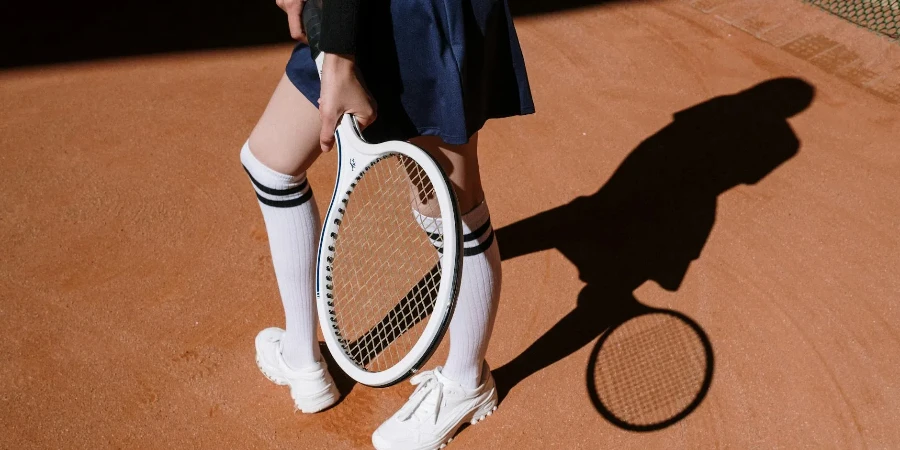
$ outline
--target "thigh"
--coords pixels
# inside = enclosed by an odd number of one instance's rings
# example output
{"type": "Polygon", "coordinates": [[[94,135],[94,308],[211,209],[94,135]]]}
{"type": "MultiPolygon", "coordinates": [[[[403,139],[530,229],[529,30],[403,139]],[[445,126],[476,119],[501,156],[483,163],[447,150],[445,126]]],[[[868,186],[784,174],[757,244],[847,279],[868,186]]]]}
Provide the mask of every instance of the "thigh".
{"type": "Polygon", "coordinates": [[[484,195],[480,175],[477,152],[478,142],[478,137],[476,133],[467,144],[459,145],[450,145],[443,142],[440,138],[432,136],[425,136],[413,138],[411,142],[429,152],[440,164],[448,174],[456,193],[461,213],[465,213],[471,210],[484,200],[484,195]]]}
{"type": "Polygon", "coordinates": [[[321,153],[319,142],[319,132],[321,125],[318,109],[295,87],[285,75],[280,80],[268,104],[259,121],[251,133],[249,140],[250,148],[255,157],[268,167],[280,173],[295,175],[305,172],[321,153]]]}

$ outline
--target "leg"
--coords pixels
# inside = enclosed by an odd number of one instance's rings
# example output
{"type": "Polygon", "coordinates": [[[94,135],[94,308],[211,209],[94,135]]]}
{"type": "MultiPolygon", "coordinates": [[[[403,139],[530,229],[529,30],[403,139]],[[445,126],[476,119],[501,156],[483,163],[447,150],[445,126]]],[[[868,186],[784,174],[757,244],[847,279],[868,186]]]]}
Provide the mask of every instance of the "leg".
{"type": "Polygon", "coordinates": [[[482,369],[499,299],[501,280],[500,258],[482,188],[477,155],[477,135],[466,145],[450,146],[433,137],[416,138],[413,142],[433,154],[448,173],[454,186],[463,216],[463,228],[465,253],[460,291],[456,309],[450,325],[450,351],[443,371],[444,375],[470,389],[477,387],[482,383],[482,369]]]}
{"type": "Polygon", "coordinates": [[[439,370],[421,372],[410,380],[418,387],[403,408],[379,427],[372,436],[375,449],[420,448],[438,448],[447,443],[464,422],[476,423],[492,413],[497,404],[497,390],[484,359],[493,324],[499,298],[501,277],[499,250],[490,224],[488,208],[484,200],[477,160],[477,138],[462,146],[449,146],[434,138],[419,138],[412,141],[431,153],[449,174],[463,212],[464,254],[460,291],[455,312],[450,324],[450,351],[445,366],[439,370]],[[442,400],[440,409],[434,404],[442,400]]]}
{"type": "Polygon", "coordinates": [[[296,89],[285,74],[280,80],[262,116],[250,135],[249,142],[253,155],[264,165],[277,172],[295,176],[303,174],[313,163],[321,153],[318,143],[320,124],[319,111],[296,89]]]}
{"type": "Polygon", "coordinates": [[[273,263],[286,317],[286,331],[281,342],[283,356],[288,366],[298,369],[314,365],[320,358],[316,333],[316,312],[314,296],[315,257],[319,226],[319,215],[309,187],[305,179],[305,172],[320,153],[318,142],[319,118],[317,109],[284,76],[278,84],[268,105],[241,153],[241,161],[253,181],[267,230],[273,263]]]}
{"type": "Polygon", "coordinates": [[[272,259],[286,317],[286,329],[268,328],[259,333],[256,339],[257,363],[264,374],[275,383],[289,386],[296,407],[303,412],[311,413],[323,410],[334,404],[340,395],[320,355],[316,334],[316,307],[314,298],[315,258],[319,227],[319,215],[304,173],[320,153],[318,135],[320,125],[318,111],[291,83],[285,75],[280,81],[264,113],[241,152],[240,158],[254,186],[266,226],[272,259]]]}

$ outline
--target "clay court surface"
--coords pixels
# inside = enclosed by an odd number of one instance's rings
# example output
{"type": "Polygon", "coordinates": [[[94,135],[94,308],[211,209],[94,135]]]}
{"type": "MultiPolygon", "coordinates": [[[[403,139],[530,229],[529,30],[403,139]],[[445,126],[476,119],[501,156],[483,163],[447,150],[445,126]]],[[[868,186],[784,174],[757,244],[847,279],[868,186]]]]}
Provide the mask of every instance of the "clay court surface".
{"type": "MultiPolygon", "coordinates": [[[[900,435],[900,44],[794,0],[666,2],[621,2],[516,18],[538,112],[533,116],[490,122],[481,134],[482,171],[504,259],[501,307],[488,358],[507,394],[493,417],[460,433],[450,449],[627,448],[898,448],[900,435]],[[702,340],[681,344],[671,336],[688,329],[666,319],[650,325],[655,341],[608,332],[640,305],[674,311],[696,324],[702,340]],[[610,413],[658,422],[674,419],[647,432],[610,419],[610,413]],[[786,121],[760,106],[782,102],[798,112],[786,121]],[[746,90],[769,79],[779,94],[776,100],[746,90]],[[599,381],[596,371],[624,372],[599,381]]],[[[377,390],[341,380],[345,400],[318,416],[294,413],[287,389],[270,384],[255,367],[253,337],[264,327],[284,324],[259,209],[237,153],[264,107],[291,50],[289,45],[146,56],[12,69],[0,73],[0,236],[3,245],[0,260],[0,448],[369,448],[370,433],[405,401],[410,384],[377,390]]],[[[321,207],[327,202],[335,173],[335,154],[328,154],[308,173],[321,207]]],[[[442,362],[443,347],[430,365],[442,362]]]]}

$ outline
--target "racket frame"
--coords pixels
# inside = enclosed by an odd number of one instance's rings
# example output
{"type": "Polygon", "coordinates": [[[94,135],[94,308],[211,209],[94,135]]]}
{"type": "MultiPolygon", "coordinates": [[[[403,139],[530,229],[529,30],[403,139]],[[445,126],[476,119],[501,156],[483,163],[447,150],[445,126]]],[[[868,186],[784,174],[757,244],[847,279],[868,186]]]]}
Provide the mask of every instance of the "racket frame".
{"type": "Polygon", "coordinates": [[[357,121],[352,115],[345,114],[336,132],[338,166],[334,192],[325,217],[320,238],[316,272],[316,292],[319,321],[326,344],[334,359],[346,374],[362,384],[375,387],[386,387],[401,382],[418,371],[432,355],[442,340],[453,314],[460,286],[463,252],[462,227],[458,203],[450,181],[435,159],[424,150],[408,142],[392,141],[379,144],[369,144],[362,138],[357,121]],[[335,255],[335,242],[340,236],[340,224],[353,190],[368,169],[381,160],[394,155],[403,155],[418,163],[431,181],[440,210],[444,249],[440,254],[441,276],[434,308],[420,337],[409,352],[397,363],[384,371],[372,372],[362,369],[349,359],[344,349],[348,343],[340,336],[335,313],[333,283],[328,281],[335,255]]]}

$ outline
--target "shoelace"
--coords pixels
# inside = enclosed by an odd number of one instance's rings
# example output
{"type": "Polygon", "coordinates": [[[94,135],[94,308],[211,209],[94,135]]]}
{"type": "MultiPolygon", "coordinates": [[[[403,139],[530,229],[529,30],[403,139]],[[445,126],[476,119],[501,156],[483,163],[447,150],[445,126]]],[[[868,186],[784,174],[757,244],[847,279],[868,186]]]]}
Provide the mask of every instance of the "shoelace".
{"type": "Polygon", "coordinates": [[[433,371],[425,371],[411,378],[411,384],[417,386],[409,400],[398,412],[398,417],[400,421],[406,421],[413,417],[418,410],[429,397],[434,398],[435,404],[432,418],[435,424],[437,422],[443,397],[443,386],[436,376],[433,371]]]}

